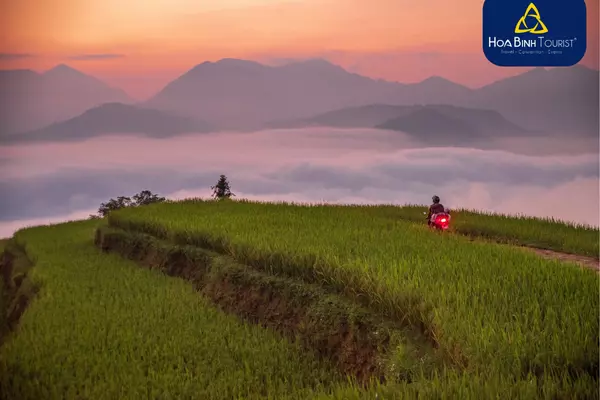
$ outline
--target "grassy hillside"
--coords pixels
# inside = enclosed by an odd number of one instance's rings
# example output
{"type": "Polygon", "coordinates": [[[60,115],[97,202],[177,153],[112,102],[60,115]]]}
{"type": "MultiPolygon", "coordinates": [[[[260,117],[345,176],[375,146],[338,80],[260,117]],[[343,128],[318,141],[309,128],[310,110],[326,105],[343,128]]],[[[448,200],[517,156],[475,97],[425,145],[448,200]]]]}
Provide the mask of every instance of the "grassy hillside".
{"type": "MultiPolygon", "coordinates": [[[[22,398],[96,398],[101,393],[122,398],[156,397],[165,398],[315,398],[319,399],[424,398],[598,398],[599,307],[598,274],[488,241],[475,241],[464,235],[440,234],[423,226],[422,208],[317,206],[188,200],[184,202],[158,204],[113,212],[107,222],[90,221],[27,229],[17,233],[14,240],[35,264],[28,276],[41,289],[8,342],[0,348],[0,382],[5,394],[22,398]],[[379,380],[380,384],[352,383],[363,373],[379,380]]],[[[536,244],[592,255],[599,230],[572,227],[554,222],[487,216],[461,211],[453,214],[458,232],[520,244],[536,244]],[[552,241],[553,233],[565,241],[552,241]]]]}
{"type": "Polygon", "coordinates": [[[3,398],[11,399],[106,398],[134,399],[145,398],[196,398],[227,399],[256,396],[268,391],[274,399],[294,394],[301,398],[310,392],[339,382],[340,376],[295,345],[260,327],[246,324],[217,310],[195,292],[190,284],[142,269],[116,256],[103,254],[93,246],[92,240],[96,222],[91,221],[23,230],[16,235],[17,242],[26,245],[28,255],[37,263],[31,272],[31,279],[42,286],[42,291],[22,318],[20,327],[15,336],[0,349],[0,382],[3,398]]]}
{"type": "Polygon", "coordinates": [[[206,247],[234,258],[240,262],[270,273],[287,275],[334,288],[348,296],[360,297],[366,304],[391,318],[407,320],[410,325],[419,326],[457,364],[481,374],[499,373],[518,376],[537,375],[551,364],[557,375],[572,370],[584,373],[597,371],[598,333],[597,277],[593,271],[583,271],[491,243],[470,242],[466,237],[434,234],[425,227],[390,217],[391,209],[360,207],[317,207],[228,202],[187,201],[182,203],[166,204],[115,213],[110,219],[110,224],[124,229],[146,232],[177,243],[206,247]]]}

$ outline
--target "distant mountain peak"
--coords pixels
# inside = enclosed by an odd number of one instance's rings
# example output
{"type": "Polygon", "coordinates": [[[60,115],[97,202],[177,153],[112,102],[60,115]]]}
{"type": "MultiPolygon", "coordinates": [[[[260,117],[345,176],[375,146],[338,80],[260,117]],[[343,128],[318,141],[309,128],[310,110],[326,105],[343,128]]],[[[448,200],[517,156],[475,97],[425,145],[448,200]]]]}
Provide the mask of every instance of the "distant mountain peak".
{"type": "Polygon", "coordinates": [[[123,110],[133,110],[138,108],[135,105],[127,104],[121,102],[117,102],[113,101],[114,102],[106,102],[94,107],[87,110],[84,113],[92,112],[100,110],[104,111],[123,110]]]}
{"type": "Polygon", "coordinates": [[[213,70],[220,67],[247,68],[251,68],[264,67],[263,65],[256,62],[247,60],[231,58],[224,58],[214,62],[210,61],[206,61],[200,64],[198,64],[182,75],[183,76],[190,74],[194,74],[208,70],[213,70]]]}
{"type": "Polygon", "coordinates": [[[317,57],[318,58],[313,58],[307,59],[303,61],[300,61],[300,63],[310,64],[315,65],[335,65],[326,59],[317,57]]]}
{"type": "Polygon", "coordinates": [[[61,81],[72,81],[81,82],[86,80],[92,82],[90,81],[100,82],[97,78],[86,74],[80,71],[65,64],[60,64],[43,73],[42,76],[46,79],[56,80],[61,81]]]}
{"type": "Polygon", "coordinates": [[[418,83],[421,84],[442,84],[446,85],[463,86],[446,78],[439,76],[435,75],[427,78],[418,83]]]}
{"type": "Polygon", "coordinates": [[[189,132],[208,132],[216,128],[203,121],[188,117],[184,117],[162,111],[149,108],[142,108],[117,102],[107,102],[89,109],[77,116],[72,118],[53,123],[43,128],[12,136],[12,141],[44,141],[81,140],[109,134],[142,134],[153,137],[167,137],[189,132]]]}
{"type": "Polygon", "coordinates": [[[81,72],[65,64],[61,63],[50,69],[45,72],[45,74],[58,74],[73,73],[82,74],[81,72]]]}
{"type": "Polygon", "coordinates": [[[312,58],[304,60],[300,60],[286,65],[289,66],[300,66],[320,68],[326,68],[343,69],[343,68],[323,58],[312,58]]]}
{"type": "Polygon", "coordinates": [[[543,67],[535,67],[527,71],[523,74],[522,73],[523,76],[540,75],[546,74],[548,71],[549,70],[543,67]]]}
{"type": "Polygon", "coordinates": [[[72,70],[73,68],[63,63],[59,63],[61,64],[58,64],[52,68],[51,67],[51,71],[53,69],[58,70],[63,69],[72,70]]]}
{"type": "Polygon", "coordinates": [[[258,62],[248,60],[232,58],[223,58],[219,60],[214,64],[240,65],[255,65],[260,63],[256,63],[258,62]]]}
{"type": "Polygon", "coordinates": [[[421,83],[426,82],[434,82],[439,81],[446,82],[450,82],[449,80],[440,76],[436,75],[433,75],[429,77],[422,80],[421,83]]]}

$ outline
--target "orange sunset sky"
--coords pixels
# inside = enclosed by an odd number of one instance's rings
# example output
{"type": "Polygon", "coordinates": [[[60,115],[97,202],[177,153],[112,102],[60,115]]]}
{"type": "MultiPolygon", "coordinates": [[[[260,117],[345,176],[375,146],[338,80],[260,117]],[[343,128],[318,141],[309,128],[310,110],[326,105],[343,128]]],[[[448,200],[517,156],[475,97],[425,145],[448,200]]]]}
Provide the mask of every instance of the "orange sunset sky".
{"type": "MultiPolygon", "coordinates": [[[[522,72],[522,69],[495,67],[486,60],[481,49],[481,20],[482,0],[304,0],[286,1],[264,0],[0,0],[0,68],[29,68],[40,72],[62,62],[122,88],[135,98],[145,98],[159,90],[169,81],[195,65],[207,60],[214,61],[226,57],[251,59],[267,63],[275,63],[292,58],[323,57],[352,71],[369,76],[412,83],[432,75],[439,75],[470,86],[479,86],[500,78],[522,72]]],[[[598,0],[587,0],[588,20],[588,50],[582,64],[598,69],[598,0]]]]}

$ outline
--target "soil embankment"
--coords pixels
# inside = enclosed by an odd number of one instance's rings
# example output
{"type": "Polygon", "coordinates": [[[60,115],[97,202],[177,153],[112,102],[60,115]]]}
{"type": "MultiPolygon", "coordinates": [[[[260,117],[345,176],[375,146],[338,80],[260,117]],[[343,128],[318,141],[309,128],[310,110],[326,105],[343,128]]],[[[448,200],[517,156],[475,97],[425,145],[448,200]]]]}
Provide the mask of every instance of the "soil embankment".
{"type": "Polygon", "coordinates": [[[355,377],[359,382],[364,383],[374,380],[384,382],[390,378],[411,381],[414,373],[431,372],[444,364],[431,343],[421,334],[411,327],[401,326],[338,294],[329,292],[325,287],[263,272],[238,263],[228,257],[200,247],[177,245],[143,233],[125,231],[108,227],[100,227],[96,233],[95,244],[103,250],[117,253],[147,268],[160,270],[166,274],[189,280],[205,296],[225,311],[235,314],[250,322],[274,329],[291,338],[300,340],[306,347],[334,363],[345,374],[355,377]],[[408,368],[401,369],[398,365],[419,365],[418,360],[426,360],[424,370],[418,371],[408,368]],[[401,355],[395,353],[398,348],[404,349],[401,355]]]}
{"type": "Polygon", "coordinates": [[[35,295],[38,289],[31,281],[28,276],[28,272],[33,265],[22,248],[11,239],[6,244],[4,249],[0,255],[0,274],[1,280],[0,285],[1,289],[0,326],[0,344],[3,343],[8,334],[15,330],[21,317],[31,300],[35,295]]]}

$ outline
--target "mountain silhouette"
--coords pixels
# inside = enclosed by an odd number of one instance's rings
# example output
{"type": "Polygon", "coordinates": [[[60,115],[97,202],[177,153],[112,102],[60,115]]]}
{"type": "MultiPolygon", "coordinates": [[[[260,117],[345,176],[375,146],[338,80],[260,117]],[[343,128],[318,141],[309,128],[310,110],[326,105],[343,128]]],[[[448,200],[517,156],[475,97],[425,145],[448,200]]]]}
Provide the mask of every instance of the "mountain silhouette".
{"type": "Polygon", "coordinates": [[[119,103],[107,103],[91,109],[76,117],[62,122],[56,123],[41,129],[25,133],[7,135],[2,138],[4,142],[39,141],[83,140],[103,135],[113,134],[136,133],[152,137],[167,137],[184,133],[209,132],[215,128],[206,123],[191,118],[172,115],[162,111],[142,108],[135,106],[119,103]]]}
{"type": "MultiPolygon", "coordinates": [[[[403,116],[395,106],[449,105],[456,108],[436,109],[442,114],[471,124],[478,115],[491,125],[494,118],[504,118],[515,126],[515,132],[530,134],[534,131],[566,135],[598,135],[598,71],[579,66],[553,69],[536,68],[522,74],[495,82],[478,89],[471,89],[435,75],[418,83],[407,84],[368,78],[348,71],[323,59],[314,59],[277,66],[268,66],[252,61],[227,58],[216,62],[203,62],[169,83],[153,97],[138,104],[140,108],[164,111],[168,115],[185,117],[224,129],[250,130],[264,128],[320,125],[345,127],[378,126],[389,120],[403,116]],[[479,114],[461,115],[461,109],[483,109],[500,112],[495,116],[479,114]]],[[[0,134],[35,129],[72,118],[97,105],[113,102],[131,103],[123,92],[109,87],[97,79],[64,65],[60,65],[42,74],[27,70],[0,71],[0,134]]],[[[496,130],[479,125],[476,130],[483,133],[496,132],[507,133],[505,128],[496,130]]],[[[442,119],[438,114],[432,114],[433,118],[442,119]]]]}
{"type": "Polygon", "coordinates": [[[425,134],[428,130],[430,135],[465,137],[492,135],[501,135],[505,136],[531,134],[522,128],[508,120],[496,111],[453,106],[448,105],[400,106],[379,104],[365,106],[346,108],[318,115],[310,118],[287,121],[272,122],[268,125],[273,128],[298,128],[314,126],[323,126],[343,128],[362,127],[396,130],[418,135],[425,134]]]}
{"type": "Polygon", "coordinates": [[[445,104],[464,105],[471,104],[470,100],[472,96],[473,90],[438,76],[432,76],[420,82],[411,84],[407,84],[387,99],[388,104],[408,105],[421,104],[445,104]]]}
{"type": "Polygon", "coordinates": [[[372,79],[348,72],[340,67],[321,59],[305,61],[274,67],[243,60],[225,59],[214,63],[208,62],[198,65],[170,83],[146,103],[150,107],[199,116],[203,119],[224,127],[239,128],[259,127],[272,120],[297,118],[346,107],[377,103],[412,104],[420,102],[453,103],[456,93],[464,94],[470,91],[466,88],[446,81],[441,84],[435,81],[409,85],[372,79]],[[438,86],[443,86],[443,90],[438,90],[438,86]]]}
{"type": "Polygon", "coordinates": [[[581,134],[597,136],[599,129],[599,120],[598,116],[599,104],[598,94],[599,80],[599,71],[577,65],[573,67],[548,69],[542,68],[536,68],[519,75],[495,82],[475,91],[472,103],[478,104],[482,107],[497,110],[508,119],[526,128],[536,129],[567,134],[581,134]]]}
{"type": "Polygon", "coordinates": [[[41,74],[30,70],[8,70],[0,71],[0,135],[37,129],[52,123],[73,117],[91,108],[104,103],[117,101],[126,103],[132,100],[121,90],[110,87],[96,78],[81,72],[66,65],[61,64],[41,74]]]}
{"type": "Polygon", "coordinates": [[[481,138],[481,134],[475,126],[459,118],[448,115],[435,109],[427,108],[419,108],[401,117],[395,118],[377,126],[377,128],[384,129],[401,131],[409,134],[424,143],[440,145],[461,143],[469,140],[481,138]]]}
{"type": "Polygon", "coordinates": [[[414,107],[406,107],[399,116],[377,125],[375,127],[381,129],[400,131],[408,134],[415,139],[426,145],[463,145],[499,137],[518,136],[529,134],[525,130],[510,122],[494,111],[471,109],[449,106],[416,106],[414,107]]]}
{"type": "Polygon", "coordinates": [[[324,127],[350,128],[361,127],[371,128],[383,123],[390,119],[397,117],[403,114],[408,107],[384,104],[371,104],[371,105],[343,108],[306,118],[287,120],[281,120],[271,121],[265,125],[269,128],[299,128],[315,126],[324,127]]]}
{"type": "Polygon", "coordinates": [[[240,129],[253,129],[272,125],[272,121],[299,119],[345,108],[376,104],[407,105],[445,104],[498,111],[509,120],[530,130],[560,130],[565,134],[577,133],[598,134],[598,99],[594,91],[598,86],[598,72],[584,67],[545,69],[535,69],[520,75],[498,81],[478,89],[471,89],[440,77],[431,77],[421,82],[409,84],[373,79],[351,73],[325,60],[319,59],[296,62],[280,66],[266,66],[256,62],[233,59],[224,59],[217,62],[206,62],[196,66],[172,82],[145,103],[150,107],[198,117],[222,127],[240,129]]]}

